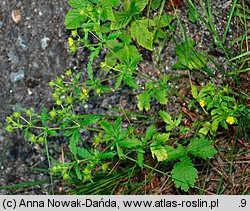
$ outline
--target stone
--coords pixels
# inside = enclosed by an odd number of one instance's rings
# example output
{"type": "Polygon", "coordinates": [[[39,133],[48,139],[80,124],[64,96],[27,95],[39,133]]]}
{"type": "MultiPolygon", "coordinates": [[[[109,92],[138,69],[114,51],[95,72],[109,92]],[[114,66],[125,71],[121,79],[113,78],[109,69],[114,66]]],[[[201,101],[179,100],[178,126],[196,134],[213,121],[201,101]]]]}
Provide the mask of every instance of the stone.
{"type": "Polygon", "coordinates": [[[11,72],[10,77],[11,82],[14,83],[20,81],[24,78],[24,70],[20,70],[17,72],[11,72]]]}

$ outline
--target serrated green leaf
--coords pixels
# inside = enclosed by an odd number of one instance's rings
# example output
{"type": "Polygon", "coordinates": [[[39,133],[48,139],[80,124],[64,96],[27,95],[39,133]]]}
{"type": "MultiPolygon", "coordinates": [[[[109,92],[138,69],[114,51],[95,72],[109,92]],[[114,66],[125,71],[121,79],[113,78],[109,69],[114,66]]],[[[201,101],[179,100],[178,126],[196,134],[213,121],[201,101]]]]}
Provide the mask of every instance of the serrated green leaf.
{"type": "Polygon", "coordinates": [[[106,0],[111,4],[112,4],[113,7],[117,8],[119,4],[119,0],[106,0]]]}
{"type": "Polygon", "coordinates": [[[162,0],[153,0],[152,7],[153,10],[157,10],[158,8],[161,4],[162,0]]]}
{"type": "Polygon", "coordinates": [[[75,29],[81,26],[81,25],[86,19],[86,18],[85,14],[81,14],[81,10],[79,9],[71,9],[73,10],[69,10],[66,15],[64,23],[65,23],[67,29],[75,29]]]}
{"type": "Polygon", "coordinates": [[[168,155],[168,159],[166,160],[167,162],[178,159],[184,155],[186,151],[186,148],[184,147],[180,144],[179,143],[177,148],[175,148],[173,147],[168,145],[166,146],[165,147],[166,150],[168,155]]]}
{"type": "Polygon", "coordinates": [[[100,123],[101,127],[106,131],[104,132],[110,133],[114,133],[114,130],[112,125],[110,124],[112,123],[107,122],[109,121],[104,120],[100,123]]]}
{"type": "Polygon", "coordinates": [[[147,129],[144,141],[149,141],[147,140],[151,139],[152,135],[153,136],[155,128],[155,125],[153,124],[151,125],[149,125],[151,126],[147,129]]]}
{"type": "Polygon", "coordinates": [[[159,144],[160,143],[164,143],[169,140],[170,134],[171,133],[159,133],[154,136],[154,141],[159,144]]]}
{"type": "Polygon", "coordinates": [[[175,127],[178,127],[180,125],[182,118],[182,113],[180,113],[177,120],[175,122],[175,127]]]}
{"type": "Polygon", "coordinates": [[[166,97],[166,91],[162,90],[159,90],[159,89],[155,91],[155,97],[157,101],[161,104],[165,104],[169,101],[168,100],[166,97]]]}
{"type": "Polygon", "coordinates": [[[77,149],[77,155],[83,159],[90,158],[91,156],[91,154],[87,151],[89,150],[87,150],[82,147],[80,148],[79,146],[77,149]]]}
{"type": "Polygon", "coordinates": [[[120,132],[121,128],[121,124],[122,120],[120,117],[117,119],[116,120],[114,123],[114,129],[116,132],[120,132]]]}
{"type": "Polygon", "coordinates": [[[46,127],[47,117],[47,112],[46,108],[43,108],[42,111],[41,116],[42,124],[45,128],[46,127]]]}
{"type": "Polygon", "coordinates": [[[148,3],[148,0],[131,0],[130,9],[133,15],[140,14],[138,13],[142,12],[148,3]]]}
{"type": "Polygon", "coordinates": [[[121,74],[117,79],[116,77],[115,90],[117,90],[119,88],[123,79],[123,74],[121,74]]]}
{"type": "Polygon", "coordinates": [[[154,35],[153,37],[153,32],[150,32],[148,29],[148,21],[146,20],[137,20],[133,22],[132,21],[131,28],[131,36],[134,40],[138,42],[138,44],[147,49],[152,51],[153,50],[152,46],[153,42],[154,35]]]}
{"type": "Polygon", "coordinates": [[[99,121],[100,117],[94,116],[90,116],[92,117],[85,118],[81,123],[82,126],[91,125],[91,124],[95,124],[99,121]]]}
{"type": "Polygon", "coordinates": [[[172,179],[174,182],[177,188],[179,188],[179,187],[186,192],[188,191],[190,187],[194,187],[195,180],[198,178],[197,170],[192,163],[191,159],[187,156],[185,156],[180,159],[180,162],[176,163],[174,166],[172,172],[171,170],[172,175],[172,179]]]}
{"type": "Polygon", "coordinates": [[[133,76],[132,75],[128,75],[126,73],[123,77],[123,79],[124,83],[130,87],[131,87],[137,90],[139,89],[139,87],[136,83],[133,76]]]}
{"type": "Polygon", "coordinates": [[[102,10],[101,17],[105,20],[115,21],[115,17],[113,12],[111,4],[107,3],[109,2],[104,2],[103,4],[102,2],[101,8],[102,6],[102,10]]]}
{"type": "Polygon", "coordinates": [[[70,140],[70,144],[69,146],[70,150],[75,157],[77,153],[77,145],[79,141],[80,137],[80,133],[79,130],[75,130],[72,135],[70,140]]]}
{"type": "Polygon", "coordinates": [[[146,92],[144,92],[142,93],[138,95],[137,94],[138,103],[138,107],[141,112],[144,108],[147,112],[150,108],[150,100],[151,96],[146,92]]]}
{"type": "Polygon", "coordinates": [[[196,86],[192,85],[191,86],[191,93],[193,98],[196,99],[197,99],[198,93],[196,86]]]}
{"type": "Polygon", "coordinates": [[[47,132],[48,136],[57,136],[58,134],[56,131],[50,130],[47,132]]]}
{"type": "Polygon", "coordinates": [[[158,112],[161,117],[165,123],[170,124],[168,125],[173,125],[174,122],[173,122],[172,118],[168,112],[160,110],[159,112],[158,112]]]}
{"type": "Polygon", "coordinates": [[[138,147],[142,145],[141,141],[140,141],[135,137],[132,138],[127,140],[123,140],[119,142],[119,145],[126,148],[134,148],[138,147]]]}
{"type": "Polygon", "coordinates": [[[212,131],[217,131],[219,124],[219,119],[217,118],[213,120],[212,125],[212,131]]]}
{"type": "Polygon", "coordinates": [[[102,159],[113,159],[111,158],[115,157],[116,153],[114,152],[107,152],[100,155],[101,160],[102,159]]]}
{"type": "Polygon", "coordinates": [[[211,141],[207,140],[209,139],[201,138],[196,138],[192,140],[191,141],[189,144],[187,150],[188,148],[189,153],[195,156],[200,157],[204,159],[208,159],[207,158],[211,159],[217,152],[214,147],[214,146],[211,145],[211,141]]]}
{"type": "Polygon", "coordinates": [[[124,154],[122,149],[117,145],[117,152],[120,159],[124,159],[125,158],[125,154],[124,154]]]}
{"type": "Polygon", "coordinates": [[[163,161],[167,159],[168,159],[168,157],[167,150],[165,149],[166,148],[160,145],[156,142],[152,142],[150,146],[151,153],[153,158],[155,158],[159,161],[163,161]]]}
{"type": "Polygon", "coordinates": [[[132,17],[131,13],[124,11],[120,11],[122,12],[117,12],[114,14],[115,20],[116,21],[112,21],[110,28],[113,30],[118,30],[124,27],[128,24],[132,17]]]}
{"type": "Polygon", "coordinates": [[[81,180],[82,180],[83,177],[78,165],[75,166],[75,171],[78,179],[81,180]]]}
{"type": "Polygon", "coordinates": [[[68,4],[72,7],[75,8],[81,9],[90,5],[90,3],[88,1],[84,0],[69,0],[68,4]]]}
{"type": "Polygon", "coordinates": [[[138,151],[137,160],[138,165],[142,168],[144,163],[144,153],[140,151],[138,151]]]}

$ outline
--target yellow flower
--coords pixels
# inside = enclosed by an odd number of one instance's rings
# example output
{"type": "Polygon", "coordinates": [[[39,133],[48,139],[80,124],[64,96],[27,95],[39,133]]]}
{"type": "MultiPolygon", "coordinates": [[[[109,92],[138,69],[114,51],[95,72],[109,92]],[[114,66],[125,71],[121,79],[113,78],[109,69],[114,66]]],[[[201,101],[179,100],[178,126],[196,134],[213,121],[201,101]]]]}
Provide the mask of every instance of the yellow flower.
{"type": "Polygon", "coordinates": [[[85,13],[84,9],[82,9],[79,11],[80,15],[83,15],[85,13]]]}
{"type": "Polygon", "coordinates": [[[234,124],[235,120],[234,121],[234,117],[230,116],[226,119],[226,122],[230,124],[230,125],[234,124]]]}
{"type": "Polygon", "coordinates": [[[204,100],[200,100],[199,103],[201,107],[204,107],[205,105],[205,101],[204,100]]]}
{"type": "Polygon", "coordinates": [[[87,96],[88,92],[86,88],[83,88],[82,91],[85,96],[87,96]]]}
{"type": "Polygon", "coordinates": [[[73,38],[69,37],[68,40],[69,45],[70,47],[74,45],[74,41],[73,38]]]}

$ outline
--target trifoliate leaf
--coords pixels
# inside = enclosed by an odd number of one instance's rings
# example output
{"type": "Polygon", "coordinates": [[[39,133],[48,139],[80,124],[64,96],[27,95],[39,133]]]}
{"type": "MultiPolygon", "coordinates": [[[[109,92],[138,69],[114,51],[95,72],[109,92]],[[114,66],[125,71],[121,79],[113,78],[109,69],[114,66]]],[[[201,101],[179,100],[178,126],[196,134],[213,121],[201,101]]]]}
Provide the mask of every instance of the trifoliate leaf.
{"type": "Polygon", "coordinates": [[[191,159],[187,156],[185,156],[180,159],[180,162],[176,163],[174,166],[172,172],[171,170],[172,175],[172,179],[174,182],[177,188],[179,188],[179,187],[186,192],[189,190],[189,187],[194,187],[195,180],[198,178],[197,170],[192,163],[191,159]]]}
{"type": "Polygon", "coordinates": [[[209,139],[201,138],[196,138],[192,140],[191,139],[190,145],[189,143],[187,150],[188,148],[189,153],[195,156],[203,158],[203,159],[212,158],[217,152],[214,147],[214,146],[211,145],[211,141],[207,140],[209,139]]]}
{"type": "Polygon", "coordinates": [[[138,107],[141,112],[144,108],[147,112],[150,108],[150,100],[151,96],[146,92],[144,92],[138,95],[137,96],[139,102],[138,103],[138,107]]]}

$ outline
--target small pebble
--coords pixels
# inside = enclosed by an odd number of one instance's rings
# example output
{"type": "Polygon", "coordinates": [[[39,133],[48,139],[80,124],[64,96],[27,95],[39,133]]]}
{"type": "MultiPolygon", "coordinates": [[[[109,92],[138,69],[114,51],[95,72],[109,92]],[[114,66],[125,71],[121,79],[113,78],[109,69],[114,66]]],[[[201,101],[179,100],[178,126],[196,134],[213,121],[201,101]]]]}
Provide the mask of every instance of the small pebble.
{"type": "Polygon", "coordinates": [[[49,45],[48,42],[50,39],[48,37],[44,37],[41,41],[41,45],[43,50],[45,50],[48,46],[49,45]]]}
{"type": "Polygon", "coordinates": [[[3,24],[2,20],[1,22],[0,20],[0,30],[2,28],[3,24]]]}
{"type": "Polygon", "coordinates": [[[13,19],[15,23],[17,23],[21,22],[22,18],[20,10],[13,10],[11,14],[12,15],[12,19],[13,19]]]}
{"type": "Polygon", "coordinates": [[[12,83],[14,83],[23,79],[24,77],[24,71],[22,70],[17,71],[19,72],[12,72],[10,75],[10,79],[12,83]]]}
{"type": "Polygon", "coordinates": [[[15,53],[14,51],[10,51],[9,53],[8,51],[8,56],[10,61],[14,64],[18,64],[19,62],[19,58],[15,53]]]}
{"type": "Polygon", "coordinates": [[[23,38],[24,37],[19,36],[18,39],[18,43],[20,47],[24,50],[27,50],[28,49],[28,45],[27,44],[23,38]]]}

